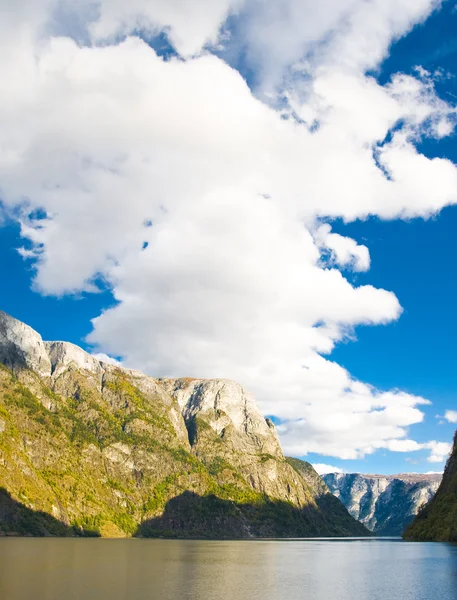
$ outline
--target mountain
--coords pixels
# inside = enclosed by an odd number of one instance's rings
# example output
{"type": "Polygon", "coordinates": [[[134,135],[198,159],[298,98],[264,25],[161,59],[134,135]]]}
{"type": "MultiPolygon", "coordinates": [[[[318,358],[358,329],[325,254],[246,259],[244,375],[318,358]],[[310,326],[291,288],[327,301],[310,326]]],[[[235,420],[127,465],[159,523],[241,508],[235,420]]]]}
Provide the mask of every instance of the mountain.
{"type": "Polygon", "coordinates": [[[351,515],[362,523],[370,530],[380,536],[399,536],[411,522],[421,507],[431,499],[437,490],[442,476],[437,474],[423,475],[417,474],[375,475],[331,473],[322,477],[331,491],[345,506],[351,515]]]}
{"type": "Polygon", "coordinates": [[[424,506],[412,523],[406,530],[403,537],[408,540],[423,541],[438,541],[457,542],[457,432],[455,433],[453,449],[446,465],[441,484],[438,489],[435,495],[428,504],[424,506]]]}
{"type": "Polygon", "coordinates": [[[273,423],[261,415],[252,396],[235,382],[219,379],[156,379],[138,372],[102,362],[73,344],[65,342],[44,342],[38,332],[0,311],[0,531],[4,534],[49,535],[69,535],[199,537],[285,537],[367,535],[367,530],[350,516],[338,500],[325,501],[320,478],[307,463],[286,461],[273,423]]]}

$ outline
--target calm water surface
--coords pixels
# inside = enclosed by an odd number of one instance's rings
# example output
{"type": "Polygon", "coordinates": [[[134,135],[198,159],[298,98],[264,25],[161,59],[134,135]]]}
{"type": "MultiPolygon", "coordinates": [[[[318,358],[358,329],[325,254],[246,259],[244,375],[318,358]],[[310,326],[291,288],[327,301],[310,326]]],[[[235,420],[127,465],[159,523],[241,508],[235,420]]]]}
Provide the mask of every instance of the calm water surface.
{"type": "Polygon", "coordinates": [[[411,543],[387,539],[354,540],[220,541],[111,540],[64,539],[0,539],[0,600],[182,600],[457,600],[457,547],[445,544],[411,543]]]}

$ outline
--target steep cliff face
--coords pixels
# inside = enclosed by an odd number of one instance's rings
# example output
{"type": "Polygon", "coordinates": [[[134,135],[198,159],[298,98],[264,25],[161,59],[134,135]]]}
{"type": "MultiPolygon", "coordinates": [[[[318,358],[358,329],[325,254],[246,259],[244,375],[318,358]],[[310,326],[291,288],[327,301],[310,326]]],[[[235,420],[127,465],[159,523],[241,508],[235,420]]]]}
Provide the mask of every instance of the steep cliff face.
{"type": "Polygon", "coordinates": [[[43,377],[49,377],[51,373],[51,363],[45,346],[40,335],[27,325],[13,318],[0,310],[0,362],[7,367],[18,369],[28,368],[43,377]]]}
{"type": "Polygon", "coordinates": [[[226,380],[198,380],[180,379],[160,381],[170,395],[178,401],[188,429],[193,451],[202,461],[208,464],[215,456],[229,463],[242,473],[252,489],[264,494],[290,502],[296,505],[304,505],[312,500],[311,489],[285,460],[275,428],[272,422],[262,416],[252,396],[237,383],[226,380]]]}
{"type": "Polygon", "coordinates": [[[330,490],[346,507],[352,516],[365,525],[368,529],[381,536],[400,536],[414,518],[420,508],[432,498],[439,486],[441,479],[440,475],[426,475],[402,474],[389,476],[333,473],[322,477],[330,490]]]}
{"type": "Polygon", "coordinates": [[[455,434],[453,450],[448,460],[444,473],[442,481],[435,495],[428,504],[424,506],[412,523],[406,530],[404,534],[405,539],[421,541],[438,541],[457,542],[457,433],[455,434]]]}
{"type": "Polygon", "coordinates": [[[253,398],[238,383],[222,380],[158,380],[141,373],[101,362],[75,345],[64,342],[44,342],[35,331],[0,311],[0,531],[35,535],[52,534],[65,535],[88,534],[108,536],[198,536],[223,537],[345,535],[362,535],[368,532],[338,503],[338,508],[320,505],[318,489],[284,458],[274,426],[260,414],[253,398]]]}

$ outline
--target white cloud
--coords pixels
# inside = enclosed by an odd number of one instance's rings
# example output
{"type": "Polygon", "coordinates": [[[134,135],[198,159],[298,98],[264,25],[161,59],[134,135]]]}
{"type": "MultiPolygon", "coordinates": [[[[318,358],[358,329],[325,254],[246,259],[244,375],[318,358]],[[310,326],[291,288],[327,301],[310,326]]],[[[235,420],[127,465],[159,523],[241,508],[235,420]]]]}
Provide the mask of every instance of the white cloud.
{"type": "Polygon", "coordinates": [[[444,462],[447,458],[452,448],[452,444],[445,442],[432,441],[424,443],[419,443],[412,440],[393,440],[386,446],[389,450],[397,452],[414,452],[420,450],[429,450],[428,462],[435,463],[444,462]]]}
{"type": "MultiPolygon", "coordinates": [[[[354,459],[382,448],[406,451],[417,443],[408,439],[408,426],[422,421],[424,400],[398,391],[383,392],[355,380],[343,368],[324,357],[359,324],[376,325],[398,319],[402,310],[394,293],[369,286],[353,287],[337,268],[369,269],[369,249],[333,232],[321,219],[338,216],[348,221],[374,214],[383,218],[428,217],[457,199],[457,168],[449,161],[422,156],[415,146],[423,135],[444,136],[443,122],[452,123],[454,109],[436,97],[432,82],[423,71],[417,77],[397,76],[385,87],[363,74],[366,66],[376,66],[391,42],[427,15],[435,3],[430,1],[290,3],[248,2],[244,34],[252,56],[262,48],[264,10],[272,10],[271,48],[277,35],[277,60],[267,51],[259,65],[264,80],[276,83],[294,67],[297,79],[287,83],[288,105],[282,112],[257,100],[238,72],[208,51],[195,58],[163,60],[143,41],[132,36],[119,42],[109,37],[141,25],[154,31],[168,26],[170,39],[182,56],[197,53],[203,44],[216,39],[223,19],[236,6],[227,2],[180,4],[176,2],[104,2],[98,18],[82,2],[78,18],[96,42],[85,46],[70,39],[66,22],[46,22],[53,4],[21,2],[0,25],[0,76],[11,83],[8,94],[0,96],[0,189],[7,207],[22,208],[22,235],[33,243],[22,256],[35,258],[37,289],[48,295],[94,289],[98,277],[110,285],[119,304],[96,318],[90,340],[99,352],[124,357],[123,363],[158,376],[228,377],[238,380],[255,393],[264,412],[281,418],[280,432],[287,453],[303,455],[309,452],[354,459]],[[273,18],[279,4],[292,22],[290,33],[273,18]],[[312,49],[314,58],[300,67],[308,76],[301,79],[296,62],[312,49]],[[32,218],[37,207],[47,212],[46,219],[32,218]],[[395,125],[401,124],[388,143],[382,142],[395,125]],[[290,118],[291,110],[308,124],[290,118]]],[[[433,458],[444,453],[438,442],[429,442],[433,458]]]]}
{"type": "Polygon", "coordinates": [[[314,237],[319,248],[326,249],[330,251],[332,261],[337,265],[342,266],[351,267],[356,271],[367,271],[370,266],[370,259],[368,247],[362,245],[358,245],[353,239],[336,234],[331,232],[331,226],[328,224],[323,224],[314,232],[314,237]]]}
{"type": "Polygon", "coordinates": [[[449,443],[443,442],[432,441],[421,445],[422,447],[430,450],[430,455],[427,460],[432,463],[444,462],[448,457],[453,446],[449,443]]]}
{"type": "Polygon", "coordinates": [[[102,362],[113,365],[120,366],[122,365],[122,362],[118,360],[103,353],[96,353],[92,355],[95,356],[93,357],[102,362]]]}
{"type": "Polygon", "coordinates": [[[406,439],[407,426],[423,421],[423,412],[417,407],[428,402],[409,394],[395,393],[381,393],[358,382],[352,382],[345,372],[347,378],[345,386],[332,378],[340,368],[331,363],[322,370],[323,379],[319,381],[313,373],[315,387],[304,393],[305,399],[304,406],[300,407],[301,420],[294,419],[291,410],[291,419],[277,426],[287,454],[304,455],[310,451],[347,460],[356,459],[372,454],[382,448],[400,452],[409,452],[423,449],[416,441],[406,439]]]}
{"type": "Polygon", "coordinates": [[[339,71],[350,71],[360,73],[376,68],[387,53],[392,41],[405,35],[413,26],[426,18],[442,2],[434,0],[321,0],[317,3],[312,0],[250,0],[245,3],[239,26],[239,48],[248,64],[256,73],[261,89],[270,90],[280,85],[291,66],[293,72],[298,70],[314,76],[318,69],[329,66],[339,71]]]}
{"type": "Polygon", "coordinates": [[[457,422],[457,411],[453,410],[447,410],[445,413],[444,417],[449,423],[456,424],[457,422]]]}
{"type": "Polygon", "coordinates": [[[319,464],[312,464],[313,467],[319,475],[323,475],[331,473],[343,473],[343,470],[337,467],[332,466],[327,464],[317,463],[319,464]]]}
{"type": "Polygon", "coordinates": [[[99,0],[99,17],[91,24],[91,32],[95,39],[105,39],[121,34],[129,34],[136,30],[147,30],[152,33],[167,32],[172,44],[181,55],[186,56],[198,53],[205,44],[216,42],[220,28],[230,12],[235,11],[244,0],[194,0],[190,1],[174,0],[131,0],[127,3],[123,0],[99,0]]]}
{"type": "Polygon", "coordinates": [[[405,439],[401,440],[395,439],[388,443],[387,447],[390,451],[397,452],[406,452],[404,453],[414,452],[422,449],[422,445],[413,440],[405,439]]]}

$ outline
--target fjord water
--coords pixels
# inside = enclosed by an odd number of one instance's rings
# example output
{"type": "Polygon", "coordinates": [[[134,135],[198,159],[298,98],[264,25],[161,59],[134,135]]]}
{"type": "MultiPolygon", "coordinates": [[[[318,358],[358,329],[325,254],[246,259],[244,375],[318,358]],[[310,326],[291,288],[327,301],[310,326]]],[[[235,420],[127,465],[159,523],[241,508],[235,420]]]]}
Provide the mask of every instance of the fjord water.
{"type": "Polygon", "coordinates": [[[181,600],[330,600],[455,600],[457,596],[457,547],[448,544],[410,543],[392,539],[332,539],[269,541],[176,541],[159,540],[16,539],[0,539],[0,599],[5,600],[181,600]]]}

